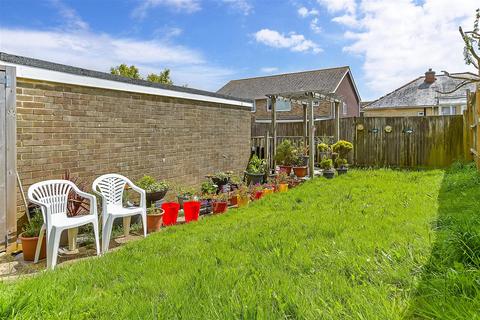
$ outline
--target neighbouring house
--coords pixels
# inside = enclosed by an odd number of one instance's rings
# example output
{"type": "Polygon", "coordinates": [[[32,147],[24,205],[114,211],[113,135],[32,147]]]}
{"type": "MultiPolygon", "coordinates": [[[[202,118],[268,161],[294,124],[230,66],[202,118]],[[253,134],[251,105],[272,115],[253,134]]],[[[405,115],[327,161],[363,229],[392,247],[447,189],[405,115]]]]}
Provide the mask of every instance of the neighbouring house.
{"type": "MultiPolygon", "coordinates": [[[[271,94],[306,91],[310,90],[315,91],[320,91],[326,94],[334,94],[342,99],[343,103],[340,107],[340,117],[354,117],[359,116],[361,99],[349,66],[291,73],[235,80],[230,81],[216,92],[220,94],[241,98],[254,100],[254,106],[252,110],[252,122],[263,123],[271,123],[271,100],[265,96],[271,94]]],[[[281,101],[281,108],[276,101],[278,113],[277,118],[277,122],[299,122],[303,121],[303,108],[301,104],[288,101],[281,101]]],[[[314,115],[315,121],[334,118],[335,109],[333,103],[325,101],[314,105],[314,115]]]]}
{"type": "MultiPolygon", "coordinates": [[[[362,112],[365,117],[372,117],[376,116],[387,117],[414,116],[461,115],[466,108],[466,90],[475,91],[475,84],[470,84],[463,86],[457,90],[454,89],[461,84],[463,80],[450,77],[446,75],[436,75],[435,71],[429,69],[424,76],[419,77],[362,108],[362,112]]],[[[452,77],[458,76],[467,77],[474,76],[473,74],[466,72],[462,73],[451,74],[452,77]]]]}

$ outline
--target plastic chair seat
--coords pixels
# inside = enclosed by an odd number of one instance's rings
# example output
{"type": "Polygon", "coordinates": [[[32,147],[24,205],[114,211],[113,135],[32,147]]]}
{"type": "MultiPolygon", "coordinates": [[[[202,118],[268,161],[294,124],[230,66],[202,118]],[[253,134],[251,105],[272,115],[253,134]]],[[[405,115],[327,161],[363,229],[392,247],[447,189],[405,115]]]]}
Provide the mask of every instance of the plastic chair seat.
{"type": "Polygon", "coordinates": [[[70,217],[61,214],[51,215],[51,223],[52,227],[64,229],[68,229],[77,227],[90,223],[98,219],[96,216],[90,215],[80,215],[78,216],[70,217]]]}
{"type": "Polygon", "coordinates": [[[134,215],[140,214],[143,212],[143,208],[139,207],[125,207],[118,205],[113,204],[109,204],[108,206],[107,204],[107,214],[117,217],[126,217],[134,215]]]}

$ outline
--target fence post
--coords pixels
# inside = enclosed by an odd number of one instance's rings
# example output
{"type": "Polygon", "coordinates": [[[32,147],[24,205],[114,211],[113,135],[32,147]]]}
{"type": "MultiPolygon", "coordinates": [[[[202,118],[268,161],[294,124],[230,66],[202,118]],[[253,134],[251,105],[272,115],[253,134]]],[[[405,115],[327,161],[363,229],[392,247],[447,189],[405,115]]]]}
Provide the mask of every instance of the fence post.
{"type": "Polygon", "coordinates": [[[480,149],[480,137],[479,122],[478,124],[480,117],[480,88],[477,88],[476,92],[475,101],[475,117],[476,121],[475,122],[476,126],[475,129],[476,139],[476,143],[475,148],[476,152],[475,163],[476,161],[477,170],[480,170],[480,153],[479,155],[480,149]]]}
{"type": "Polygon", "coordinates": [[[272,164],[271,163],[271,154],[270,149],[269,134],[269,130],[266,130],[266,132],[264,138],[264,149],[266,162],[268,167],[267,166],[267,171],[270,172],[272,164]]]}

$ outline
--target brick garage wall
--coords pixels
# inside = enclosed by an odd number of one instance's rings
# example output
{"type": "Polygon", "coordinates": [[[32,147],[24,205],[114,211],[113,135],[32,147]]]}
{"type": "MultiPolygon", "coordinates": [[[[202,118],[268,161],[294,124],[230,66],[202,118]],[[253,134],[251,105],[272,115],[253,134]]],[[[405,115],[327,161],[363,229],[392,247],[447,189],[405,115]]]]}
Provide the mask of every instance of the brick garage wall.
{"type": "MultiPolygon", "coordinates": [[[[205,175],[220,170],[243,171],[248,161],[250,151],[251,109],[222,104],[78,86],[36,81],[17,78],[17,150],[18,170],[25,192],[31,184],[42,180],[60,178],[67,168],[73,176],[80,177],[88,183],[90,190],[93,179],[105,173],[121,173],[134,181],[145,174],[177,184],[198,185],[203,180],[205,175]]],[[[24,212],[20,194],[18,194],[19,214],[24,212]]]]}

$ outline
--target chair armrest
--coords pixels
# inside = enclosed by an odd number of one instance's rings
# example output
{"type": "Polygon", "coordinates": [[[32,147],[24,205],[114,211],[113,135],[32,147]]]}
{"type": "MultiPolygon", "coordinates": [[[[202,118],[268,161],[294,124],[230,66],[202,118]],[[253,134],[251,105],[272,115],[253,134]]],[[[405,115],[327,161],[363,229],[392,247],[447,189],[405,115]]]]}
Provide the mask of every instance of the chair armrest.
{"type": "Polygon", "coordinates": [[[80,196],[89,200],[90,202],[90,214],[92,214],[96,215],[97,213],[97,200],[95,196],[89,193],[84,192],[79,189],[78,187],[74,186],[73,188],[76,193],[80,196]]]}
{"type": "Polygon", "coordinates": [[[127,183],[133,190],[139,193],[141,197],[140,200],[140,207],[146,208],[146,194],[145,190],[142,189],[134,184],[130,181],[128,179],[127,183]]]}

